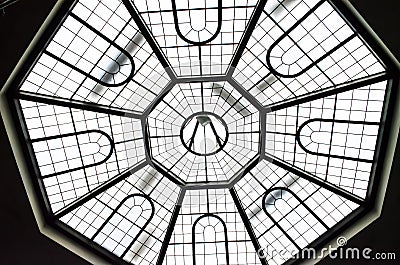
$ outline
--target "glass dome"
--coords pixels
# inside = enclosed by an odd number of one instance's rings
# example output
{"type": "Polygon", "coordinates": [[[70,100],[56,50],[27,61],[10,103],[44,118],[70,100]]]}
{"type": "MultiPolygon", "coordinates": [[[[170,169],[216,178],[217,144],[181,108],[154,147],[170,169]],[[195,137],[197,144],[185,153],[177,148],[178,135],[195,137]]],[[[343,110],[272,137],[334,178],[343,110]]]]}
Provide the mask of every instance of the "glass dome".
{"type": "Polygon", "coordinates": [[[384,177],[384,155],[391,138],[391,123],[398,85],[397,65],[348,5],[342,1],[326,0],[231,0],[164,1],[156,0],[79,0],[60,3],[7,92],[7,97],[24,162],[46,224],[81,247],[113,264],[208,264],[277,264],[299,262],[310,257],[301,254],[304,248],[320,248],[335,239],[373,209],[384,177]]]}

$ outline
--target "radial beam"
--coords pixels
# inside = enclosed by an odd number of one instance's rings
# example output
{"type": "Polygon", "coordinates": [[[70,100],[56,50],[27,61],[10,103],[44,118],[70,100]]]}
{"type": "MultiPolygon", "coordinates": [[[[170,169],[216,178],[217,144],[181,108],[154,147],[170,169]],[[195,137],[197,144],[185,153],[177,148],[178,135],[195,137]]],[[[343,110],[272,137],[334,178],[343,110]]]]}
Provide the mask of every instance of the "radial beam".
{"type": "Polygon", "coordinates": [[[255,107],[256,107],[258,111],[262,111],[264,108],[260,102],[252,95],[241,85],[234,80],[233,79],[229,79],[228,81],[231,86],[233,87],[245,98],[255,107]]]}
{"type": "Polygon", "coordinates": [[[30,92],[20,91],[18,95],[18,99],[37,102],[51,105],[55,105],[65,107],[69,107],[84,110],[91,111],[113,115],[139,119],[142,117],[142,114],[138,112],[130,110],[126,110],[107,106],[94,103],[75,100],[65,99],[52,96],[48,95],[38,94],[30,92]]]}
{"type": "Polygon", "coordinates": [[[155,41],[151,33],[149,32],[147,27],[133,6],[130,0],[122,0],[123,3],[133,19],[139,28],[142,34],[154,52],[167,73],[170,77],[171,79],[175,79],[176,77],[174,73],[160,48],[155,41]]]}
{"type": "Polygon", "coordinates": [[[226,75],[230,76],[233,74],[234,70],[237,65],[252,34],[265,7],[267,0],[260,0],[257,5],[252,17],[246,28],[246,30],[241,40],[234,56],[231,62],[231,66],[228,70],[228,74],[226,75]]]}
{"type": "Polygon", "coordinates": [[[264,156],[266,147],[267,145],[267,133],[266,135],[267,127],[267,121],[266,119],[267,113],[270,111],[264,110],[260,111],[259,110],[260,128],[260,132],[259,139],[260,143],[259,148],[259,152],[262,158],[264,156]]]}
{"type": "Polygon", "coordinates": [[[230,192],[230,193],[236,206],[239,213],[244,224],[253,244],[259,258],[262,265],[266,265],[268,264],[265,258],[260,256],[261,248],[262,250],[260,243],[259,243],[257,238],[255,235],[250,222],[240,202],[235,189],[231,187],[230,192]]]}
{"type": "Polygon", "coordinates": [[[313,175],[282,160],[274,156],[265,153],[266,160],[294,174],[328,190],[344,198],[360,205],[364,205],[366,202],[362,198],[355,195],[337,186],[323,180],[313,175]]]}
{"type": "Polygon", "coordinates": [[[355,89],[388,80],[391,76],[385,72],[381,72],[383,73],[378,73],[367,77],[355,80],[334,86],[333,86],[315,91],[293,98],[289,99],[279,102],[268,105],[265,107],[270,111],[275,111],[295,106],[315,100],[330,96],[355,89]]]}
{"type": "Polygon", "coordinates": [[[175,206],[171,219],[170,223],[169,224],[160,250],[156,265],[162,265],[168,248],[171,237],[175,227],[175,225],[181,209],[183,200],[186,192],[185,190],[181,190],[177,203],[175,206]]]}
{"type": "Polygon", "coordinates": [[[147,117],[150,113],[163,99],[171,90],[177,83],[173,80],[171,80],[166,86],[147,107],[144,112],[144,114],[143,116],[147,118],[147,117]]]}
{"type": "Polygon", "coordinates": [[[120,174],[108,180],[91,191],[65,207],[59,211],[54,214],[54,218],[58,219],[62,217],[77,208],[81,206],[87,202],[100,194],[118,183],[124,179],[125,179],[141,169],[147,165],[147,162],[142,162],[132,167],[120,174]]]}
{"type": "Polygon", "coordinates": [[[400,64],[394,56],[389,50],[382,42],[376,34],[349,1],[337,0],[328,0],[333,7],[342,17],[345,21],[349,23],[368,45],[371,49],[383,63],[387,68],[390,72],[397,76],[400,74],[400,64]]]}

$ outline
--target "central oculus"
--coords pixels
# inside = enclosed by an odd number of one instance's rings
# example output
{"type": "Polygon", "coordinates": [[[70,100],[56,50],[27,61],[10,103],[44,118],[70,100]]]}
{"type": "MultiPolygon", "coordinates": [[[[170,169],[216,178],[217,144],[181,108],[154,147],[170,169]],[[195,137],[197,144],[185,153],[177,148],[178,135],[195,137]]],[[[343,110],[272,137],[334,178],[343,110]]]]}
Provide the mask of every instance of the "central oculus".
{"type": "Polygon", "coordinates": [[[252,166],[259,156],[260,147],[260,126],[261,114],[253,104],[242,95],[240,91],[227,81],[216,81],[212,82],[188,82],[175,84],[153,107],[147,117],[145,127],[145,147],[154,166],[170,179],[181,185],[188,185],[193,188],[210,184],[214,187],[226,187],[237,181],[248,168],[252,166]]]}
{"type": "Polygon", "coordinates": [[[189,151],[196,155],[206,156],[215,154],[223,149],[228,140],[228,127],[224,120],[219,116],[210,112],[199,112],[188,117],[183,124],[180,131],[180,136],[183,146],[189,151]]]}

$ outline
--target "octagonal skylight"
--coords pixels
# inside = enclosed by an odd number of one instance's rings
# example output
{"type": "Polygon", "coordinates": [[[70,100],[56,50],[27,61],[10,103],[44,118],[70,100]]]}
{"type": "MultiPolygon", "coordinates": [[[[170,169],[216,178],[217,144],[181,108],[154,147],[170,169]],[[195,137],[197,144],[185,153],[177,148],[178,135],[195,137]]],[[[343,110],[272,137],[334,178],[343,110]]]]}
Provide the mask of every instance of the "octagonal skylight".
{"type": "Polygon", "coordinates": [[[78,0],[60,4],[49,24],[10,86],[7,97],[15,130],[19,138],[18,148],[24,152],[22,163],[36,194],[45,223],[84,249],[113,264],[208,264],[283,264],[308,258],[297,254],[307,247],[321,248],[374,208],[379,189],[384,189],[384,160],[391,161],[391,156],[385,156],[392,130],[390,121],[398,88],[398,66],[343,1],[315,0],[234,0],[230,1],[214,0],[147,0],[78,0]]]}
{"type": "Polygon", "coordinates": [[[186,83],[178,84],[167,93],[162,101],[157,104],[147,117],[147,122],[150,156],[159,167],[168,174],[173,175],[182,185],[192,183],[227,183],[232,179],[240,176],[243,172],[258,156],[260,148],[260,112],[231,85],[227,82],[220,83],[208,82],[186,83]]]}

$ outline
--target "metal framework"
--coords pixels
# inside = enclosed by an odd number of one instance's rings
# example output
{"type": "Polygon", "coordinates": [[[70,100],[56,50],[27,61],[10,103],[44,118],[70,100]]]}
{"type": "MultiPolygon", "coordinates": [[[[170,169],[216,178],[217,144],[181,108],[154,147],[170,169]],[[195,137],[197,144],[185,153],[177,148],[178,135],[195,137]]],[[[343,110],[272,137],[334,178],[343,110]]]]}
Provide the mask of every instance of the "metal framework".
{"type": "Polygon", "coordinates": [[[220,0],[188,1],[161,1],[109,0],[106,4],[98,0],[64,1],[7,88],[6,97],[18,139],[46,224],[84,248],[113,264],[267,264],[300,263],[304,258],[275,254],[283,249],[290,253],[300,253],[304,247],[321,248],[374,209],[379,187],[383,185],[384,159],[393,131],[391,120],[396,118],[399,70],[397,64],[347,5],[339,0],[261,0],[224,2],[220,0]]]}

